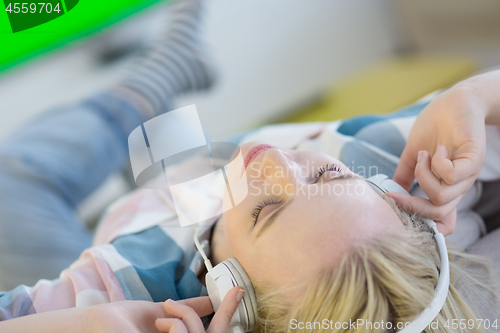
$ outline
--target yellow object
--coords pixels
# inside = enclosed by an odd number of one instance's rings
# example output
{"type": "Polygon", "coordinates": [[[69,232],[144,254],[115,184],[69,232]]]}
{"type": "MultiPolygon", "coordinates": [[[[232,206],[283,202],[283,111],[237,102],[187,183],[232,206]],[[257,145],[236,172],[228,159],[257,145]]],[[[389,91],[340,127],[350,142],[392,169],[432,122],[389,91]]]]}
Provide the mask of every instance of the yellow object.
{"type": "Polygon", "coordinates": [[[322,97],[317,102],[279,120],[278,122],[294,122],[331,121],[363,114],[378,114],[393,111],[412,103],[427,94],[438,89],[445,88],[473,74],[477,69],[476,62],[469,58],[461,58],[450,56],[420,56],[407,56],[389,59],[375,64],[361,72],[346,79],[333,87],[322,97]]]}

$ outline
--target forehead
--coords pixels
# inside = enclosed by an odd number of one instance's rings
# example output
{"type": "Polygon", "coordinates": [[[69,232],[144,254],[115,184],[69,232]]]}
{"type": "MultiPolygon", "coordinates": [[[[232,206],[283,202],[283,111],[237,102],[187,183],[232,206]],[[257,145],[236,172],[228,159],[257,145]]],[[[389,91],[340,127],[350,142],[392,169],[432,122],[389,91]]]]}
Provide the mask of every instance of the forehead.
{"type": "Polygon", "coordinates": [[[310,186],[302,191],[298,191],[292,203],[286,207],[276,220],[277,224],[284,223],[299,229],[322,229],[326,231],[333,231],[338,234],[348,230],[373,233],[378,229],[397,224],[401,226],[401,222],[393,210],[371,187],[364,179],[358,178],[333,180],[318,186],[310,186]]]}

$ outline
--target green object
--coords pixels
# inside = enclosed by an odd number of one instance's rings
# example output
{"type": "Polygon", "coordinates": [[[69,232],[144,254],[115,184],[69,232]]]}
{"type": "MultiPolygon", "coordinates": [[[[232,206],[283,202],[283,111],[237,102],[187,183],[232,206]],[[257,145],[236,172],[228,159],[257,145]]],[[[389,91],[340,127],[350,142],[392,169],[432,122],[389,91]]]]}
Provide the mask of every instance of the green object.
{"type": "Polygon", "coordinates": [[[4,2],[9,20],[13,33],[14,33],[34,27],[52,20],[65,14],[64,6],[64,2],[51,0],[53,1],[38,3],[34,1],[20,3],[9,0],[4,0],[4,2]]]}
{"type": "Polygon", "coordinates": [[[34,57],[65,45],[75,40],[100,31],[111,25],[160,1],[161,0],[58,0],[39,0],[35,1],[13,0],[3,0],[3,9],[0,5],[0,72],[19,64],[34,57]]]}

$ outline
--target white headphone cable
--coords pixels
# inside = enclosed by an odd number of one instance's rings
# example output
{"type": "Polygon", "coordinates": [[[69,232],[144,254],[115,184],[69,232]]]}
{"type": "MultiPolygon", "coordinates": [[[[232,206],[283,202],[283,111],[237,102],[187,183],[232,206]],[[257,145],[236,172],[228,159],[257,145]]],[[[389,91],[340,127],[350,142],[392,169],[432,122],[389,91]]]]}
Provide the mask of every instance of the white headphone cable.
{"type": "MultiPolygon", "coordinates": [[[[201,255],[204,260],[204,263],[207,269],[207,271],[210,271],[213,267],[202,246],[199,241],[199,236],[200,228],[198,228],[195,232],[194,239],[195,245],[201,255]]],[[[205,240],[204,242],[208,242],[207,243],[209,242],[205,240]]]]}

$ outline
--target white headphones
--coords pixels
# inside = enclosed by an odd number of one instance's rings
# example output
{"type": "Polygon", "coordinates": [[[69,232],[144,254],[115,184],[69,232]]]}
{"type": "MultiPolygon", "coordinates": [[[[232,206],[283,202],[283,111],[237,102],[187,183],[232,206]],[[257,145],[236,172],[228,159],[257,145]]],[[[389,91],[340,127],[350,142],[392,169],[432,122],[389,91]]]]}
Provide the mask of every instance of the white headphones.
{"type": "MultiPolygon", "coordinates": [[[[203,259],[208,272],[205,277],[206,281],[206,285],[211,302],[215,312],[219,309],[222,301],[231,288],[238,286],[244,287],[245,291],[244,295],[236,311],[231,320],[228,333],[235,333],[252,332],[256,322],[257,310],[257,303],[254,289],[248,276],[243,268],[235,258],[230,258],[213,267],[210,261],[203,250],[203,246],[199,243],[198,234],[199,228],[194,237],[195,244],[203,259]]],[[[204,242],[209,243],[206,240],[204,242]]]]}
{"type": "MultiPolygon", "coordinates": [[[[206,285],[214,310],[218,310],[223,299],[230,289],[236,286],[240,286],[244,288],[245,292],[244,296],[231,320],[228,333],[233,333],[252,332],[256,321],[257,309],[256,299],[254,290],[250,280],[242,267],[235,258],[231,258],[220,263],[213,268],[199,241],[198,232],[196,232],[194,239],[196,246],[204,260],[208,272],[206,275],[206,285]]],[[[441,267],[437,285],[435,289],[435,295],[429,306],[413,321],[407,326],[399,331],[399,333],[419,333],[428,326],[437,315],[443,306],[447,296],[449,288],[449,280],[450,276],[448,255],[444,237],[437,229],[435,222],[429,219],[421,218],[433,230],[434,236],[438,246],[441,263],[441,267]]],[[[386,192],[393,191],[407,193],[403,188],[383,174],[379,174],[366,180],[379,195],[383,196],[386,192]]]]}

